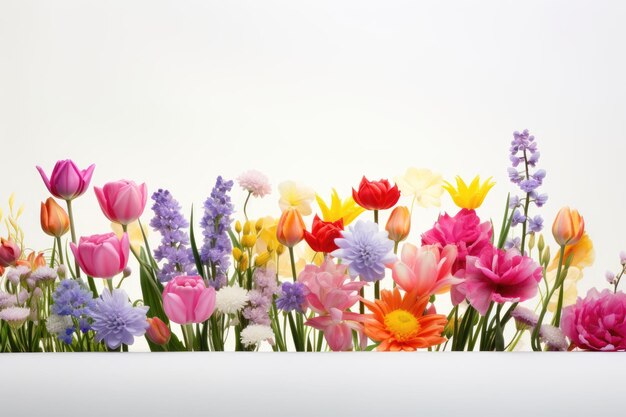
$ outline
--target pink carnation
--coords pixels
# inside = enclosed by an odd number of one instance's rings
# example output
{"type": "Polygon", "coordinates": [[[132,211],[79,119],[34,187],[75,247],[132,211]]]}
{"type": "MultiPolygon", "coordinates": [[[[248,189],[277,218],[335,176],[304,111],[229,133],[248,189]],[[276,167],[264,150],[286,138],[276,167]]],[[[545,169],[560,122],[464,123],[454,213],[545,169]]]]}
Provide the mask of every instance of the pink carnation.
{"type": "Polygon", "coordinates": [[[250,193],[256,197],[263,197],[271,192],[271,187],[268,178],[262,173],[258,171],[254,170],[249,170],[240,175],[237,179],[238,183],[242,188],[250,193]]]}
{"type": "Polygon", "coordinates": [[[592,288],[584,299],[579,297],[576,304],[564,308],[562,315],[561,328],[574,345],[582,349],[597,351],[626,351],[626,294],[621,292],[614,293],[607,289],[600,292],[592,288]]]}
{"type": "Polygon", "coordinates": [[[538,284],[542,278],[542,268],[531,258],[521,255],[515,248],[507,251],[488,246],[478,257],[468,256],[465,276],[464,289],[467,297],[471,305],[482,314],[486,313],[491,302],[501,303],[510,302],[519,302],[527,300],[535,296],[538,290],[538,284]]]}
{"type": "Polygon", "coordinates": [[[447,245],[451,244],[457,246],[457,253],[456,260],[452,267],[452,273],[456,276],[461,276],[457,273],[465,269],[466,261],[466,256],[478,256],[484,248],[491,246],[492,228],[489,222],[480,223],[480,219],[477,215],[474,210],[462,209],[453,217],[446,214],[440,215],[433,228],[422,235],[422,245],[437,245],[442,249],[447,245]]]}

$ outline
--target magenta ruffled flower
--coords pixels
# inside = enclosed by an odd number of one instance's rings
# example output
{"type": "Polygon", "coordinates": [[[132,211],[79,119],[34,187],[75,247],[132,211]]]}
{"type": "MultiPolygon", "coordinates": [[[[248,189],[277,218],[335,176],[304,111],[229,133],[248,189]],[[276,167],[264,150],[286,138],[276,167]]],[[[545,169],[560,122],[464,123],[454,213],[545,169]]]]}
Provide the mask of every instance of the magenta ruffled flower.
{"type": "Polygon", "coordinates": [[[600,292],[592,288],[584,299],[579,297],[576,303],[563,309],[561,327],[564,333],[576,347],[587,350],[600,351],[626,351],[626,294],[621,292],[614,293],[607,289],[600,292]]]}
{"type": "Polygon", "coordinates": [[[479,218],[474,210],[462,209],[453,217],[446,214],[441,215],[433,228],[422,235],[422,245],[437,245],[442,249],[447,245],[451,244],[457,246],[457,256],[452,268],[453,275],[459,276],[458,272],[465,269],[467,256],[478,256],[484,248],[491,246],[492,228],[489,222],[481,223],[479,218]]]}
{"type": "Polygon", "coordinates": [[[535,261],[528,257],[520,254],[517,250],[513,249],[506,251],[492,247],[487,247],[478,257],[472,256],[467,256],[467,266],[465,276],[464,288],[467,298],[472,306],[483,315],[487,312],[491,302],[499,303],[524,301],[534,297],[538,290],[538,284],[542,278],[542,269],[535,261]]]}

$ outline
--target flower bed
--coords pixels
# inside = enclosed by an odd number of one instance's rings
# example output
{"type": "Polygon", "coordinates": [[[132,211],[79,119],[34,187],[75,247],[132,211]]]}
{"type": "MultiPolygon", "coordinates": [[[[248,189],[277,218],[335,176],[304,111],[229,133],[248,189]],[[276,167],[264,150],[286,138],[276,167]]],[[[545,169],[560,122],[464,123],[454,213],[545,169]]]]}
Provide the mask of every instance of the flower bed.
{"type": "Polygon", "coordinates": [[[252,351],[264,348],[276,351],[461,351],[465,350],[510,351],[519,348],[521,339],[533,350],[589,350],[616,351],[626,349],[626,296],[617,288],[626,267],[626,254],[621,254],[619,274],[607,274],[608,286],[577,298],[576,284],[593,260],[593,247],[582,216],[575,210],[564,206],[553,221],[551,233],[543,235],[543,218],[538,214],[548,197],[540,191],[547,172],[539,167],[539,154],[535,138],[526,131],[512,135],[508,171],[513,190],[504,205],[503,216],[498,222],[481,219],[478,211],[494,184],[491,179],[466,182],[458,176],[454,185],[430,170],[410,168],[393,182],[363,178],[349,197],[341,199],[334,189],[329,204],[309,188],[288,180],[278,184],[280,216],[249,219],[247,205],[272,193],[268,179],[258,171],[244,172],[236,181],[248,193],[239,213],[229,197],[235,182],[218,177],[197,225],[192,211],[188,220],[170,191],[159,189],[151,195],[152,214],[149,225],[162,239],[153,251],[141,220],[148,202],[148,186],[127,180],[114,181],[93,189],[103,215],[112,222],[114,232],[79,237],[75,229],[73,201],[88,192],[95,166],[82,170],[70,160],[58,161],[50,174],[37,167],[51,196],[40,205],[41,228],[50,238],[52,248],[28,252],[12,200],[6,218],[9,235],[1,240],[0,352],[129,351],[144,336],[150,351],[252,351]],[[437,206],[446,192],[460,209],[456,214],[442,213],[416,242],[408,239],[413,215],[421,207],[437,206]],[[141,285],[142,299],[131,299],[123,288],[126,278],[136,277],[141,285]]]}

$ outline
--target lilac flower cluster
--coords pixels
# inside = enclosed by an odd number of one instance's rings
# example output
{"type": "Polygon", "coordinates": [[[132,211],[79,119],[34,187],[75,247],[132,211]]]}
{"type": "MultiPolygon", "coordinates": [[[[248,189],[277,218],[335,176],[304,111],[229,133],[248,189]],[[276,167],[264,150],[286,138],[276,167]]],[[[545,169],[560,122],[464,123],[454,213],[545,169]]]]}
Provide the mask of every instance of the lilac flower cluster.
{"type": "MultiPolygon", "coordinates": [[[[63,317],[66,316],[72,319],[72,322],[77,323],[80,331],[85,333],[91,330],[91,316],[95,303],[91,293],[82,282],[72,279],[65,279],[60,282],[52,295],[53,303],[51,310],[52,314],[63,317]]],[[[67,344],[71,344],[73,334],[76,329],[75,326],[67,327],[64,334],[59,334],[59,338],[67,344]]]]}
{"type": "Polygon", "coordinates": [[[524,232],[527,226],[530,232],[540,232],[543,228],[543,219],[539,215],[531,217],[527,215],[527,209],[531,203],[538,207],[542,207],[546,203],[548,198],[547,194],[541,194],[537,191],[541,186],[546,175],[546,171],[542,169],[535,169],[540,157],[540,156],[534,136],[530,135],[527,129],[521,133],[514,132],[510,150],[510,160],[513,166],[508,168],[509,179],[520,188],[520,190],[526,194],[524,197],[515,196],[511,197],[509,205],[513,211],[511,224],[514,227],[519,224],[524,224],[524,232]]]}
{"type": "Polygon", "coordinates": [[[294,310],[300,313],[303,313],[303,308],[306,298],[305,290],[306,288],[304,284],[298,282],[294,283],[286,282],[282,284],[281,289],[280,296],[276,299],[276,307],[285,312],[290,312],[294,310]]]}
{"type": "Polygon", "coordinates": [[[249,305],[243,311],[243,316],[253,324],[269,326],[271,322],[269,315],[269,311],[271,307],[274,295],[279,292],[276,279],[276,272],[271,268],[257,268],[254,273],[254,289],[248,292],[249,300],[249,305]]]}
{"type": "Polygon", "coordinates": [[[196,273],[191,249],[187,246],[189,243],[189,237],[186,228],[190,225],[180,212],[181,208],[178,202],[174,199],[169,191],[160,189],[150,197],[155,202],[152,208],[155,215],[150,222],[150,226],[161,234],[162,237],[160,246],[154,251],[154,256],[157,261],[165,260],[165,263],[158,272],[158,277],[161,282],[167,282],[177,275],[188,275],[196,273]]]}
{"type": "Polygon", "coordinates": [[[234,211],[234,207],[228,194],[233,186],[233,181],[226,181],[219,175],[209,198],[204,202],[204,215],[201,221],[201,225],[203,229],[204,242],[201,251],[201,260],[208,267],[210,278],[209,283],[217,289],[221,288],[226,282],[227,278],[226,274],[230,263],[229,259],[232,250],[232,246],[228,232],[231,226],[232,220],[231,216],[234,211]]]}

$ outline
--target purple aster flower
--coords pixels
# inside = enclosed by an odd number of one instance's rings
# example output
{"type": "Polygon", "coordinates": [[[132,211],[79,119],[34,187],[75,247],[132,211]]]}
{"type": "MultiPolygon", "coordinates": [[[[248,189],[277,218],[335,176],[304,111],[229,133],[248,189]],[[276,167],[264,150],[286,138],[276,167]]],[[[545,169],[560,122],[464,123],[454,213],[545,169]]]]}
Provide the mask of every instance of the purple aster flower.
{"type": "Polygon", "coordinates": [[[157,261],[166,261],[157,273],[158,277],[161,282],[167,282],[177,275],[192,275],[196,273],[191,249],[187,246],[189,243],[189,237],[186,230],[189,224],[182,214],[180,204],[174,199],[169,191],[160,189],[152,195],[152,199],[156,203],[151,207],[155,215],[150,222],[151,227],[160,233],[162,237],[160,245],[154,252],[154,256],[157,261]]]}
{"type": "Polygon", "coordinates": [[[109,290],[105,290],[95,304],[92,316],[93,320],[92,327],[95,332],[95,340],[98,342],[104,341],[107,346],[111,349],[117,349],[121,344],[130,345],[134,344],[134,337],[141,337],[149,326],[146,315],[149,307],[145,306],[133,307],[129,300],[125,291],[115,289],[112,294],[109,290]]]}
{"type": "Polygon", "coordinates": [[[232,221],[231,216],[234,210],[229,194],[233,185],[233,181],[226,181],[219,175],[209,198],[204,202],[204,215],[201,221],[201,225],[203,229],[204,243],[201,250],[201,260],[207,266],[211,279],[216,282],[210,284],[218,288],[225,283],[226,275],[230,262],[229,260],[232,249],[232,245],[228,232],[231,226],[232,221]]]}
{"type": "Polygon", "coordinates": [[[299,282],[293,283],[286,282],[282,284],[280,296],[276,299],[276,307],[285,312],[290,312],[294,310],[301,313],[303,312],[303,306],[305,302],[306,295],[305,294],[305,285],[299,282]]]}
{"type": "Polygon", "coordinates": [[[370,282],[379,280],[385,277],[385,266],[391,264],[396,260],[393,250],[394,243],[389,239],[386,231],[379,231],[377,223],[360,220],[355,224],[342,232],[342,237],[335,239],[335,243],[340,248],[332,252],[332,256],[342,259],[349,267],[349,272],[352,277],[360,276],[362,280],[370,282]]]}
{"type": "Polygon", "coordinates": [[[529,220],[528,224],[530,232],[534,232],[536,233],[540,232],[543,228],[543,224],[544,220],[543,219],[540,215],[537,215],[533,217],[528,219],[529,220]]]}

